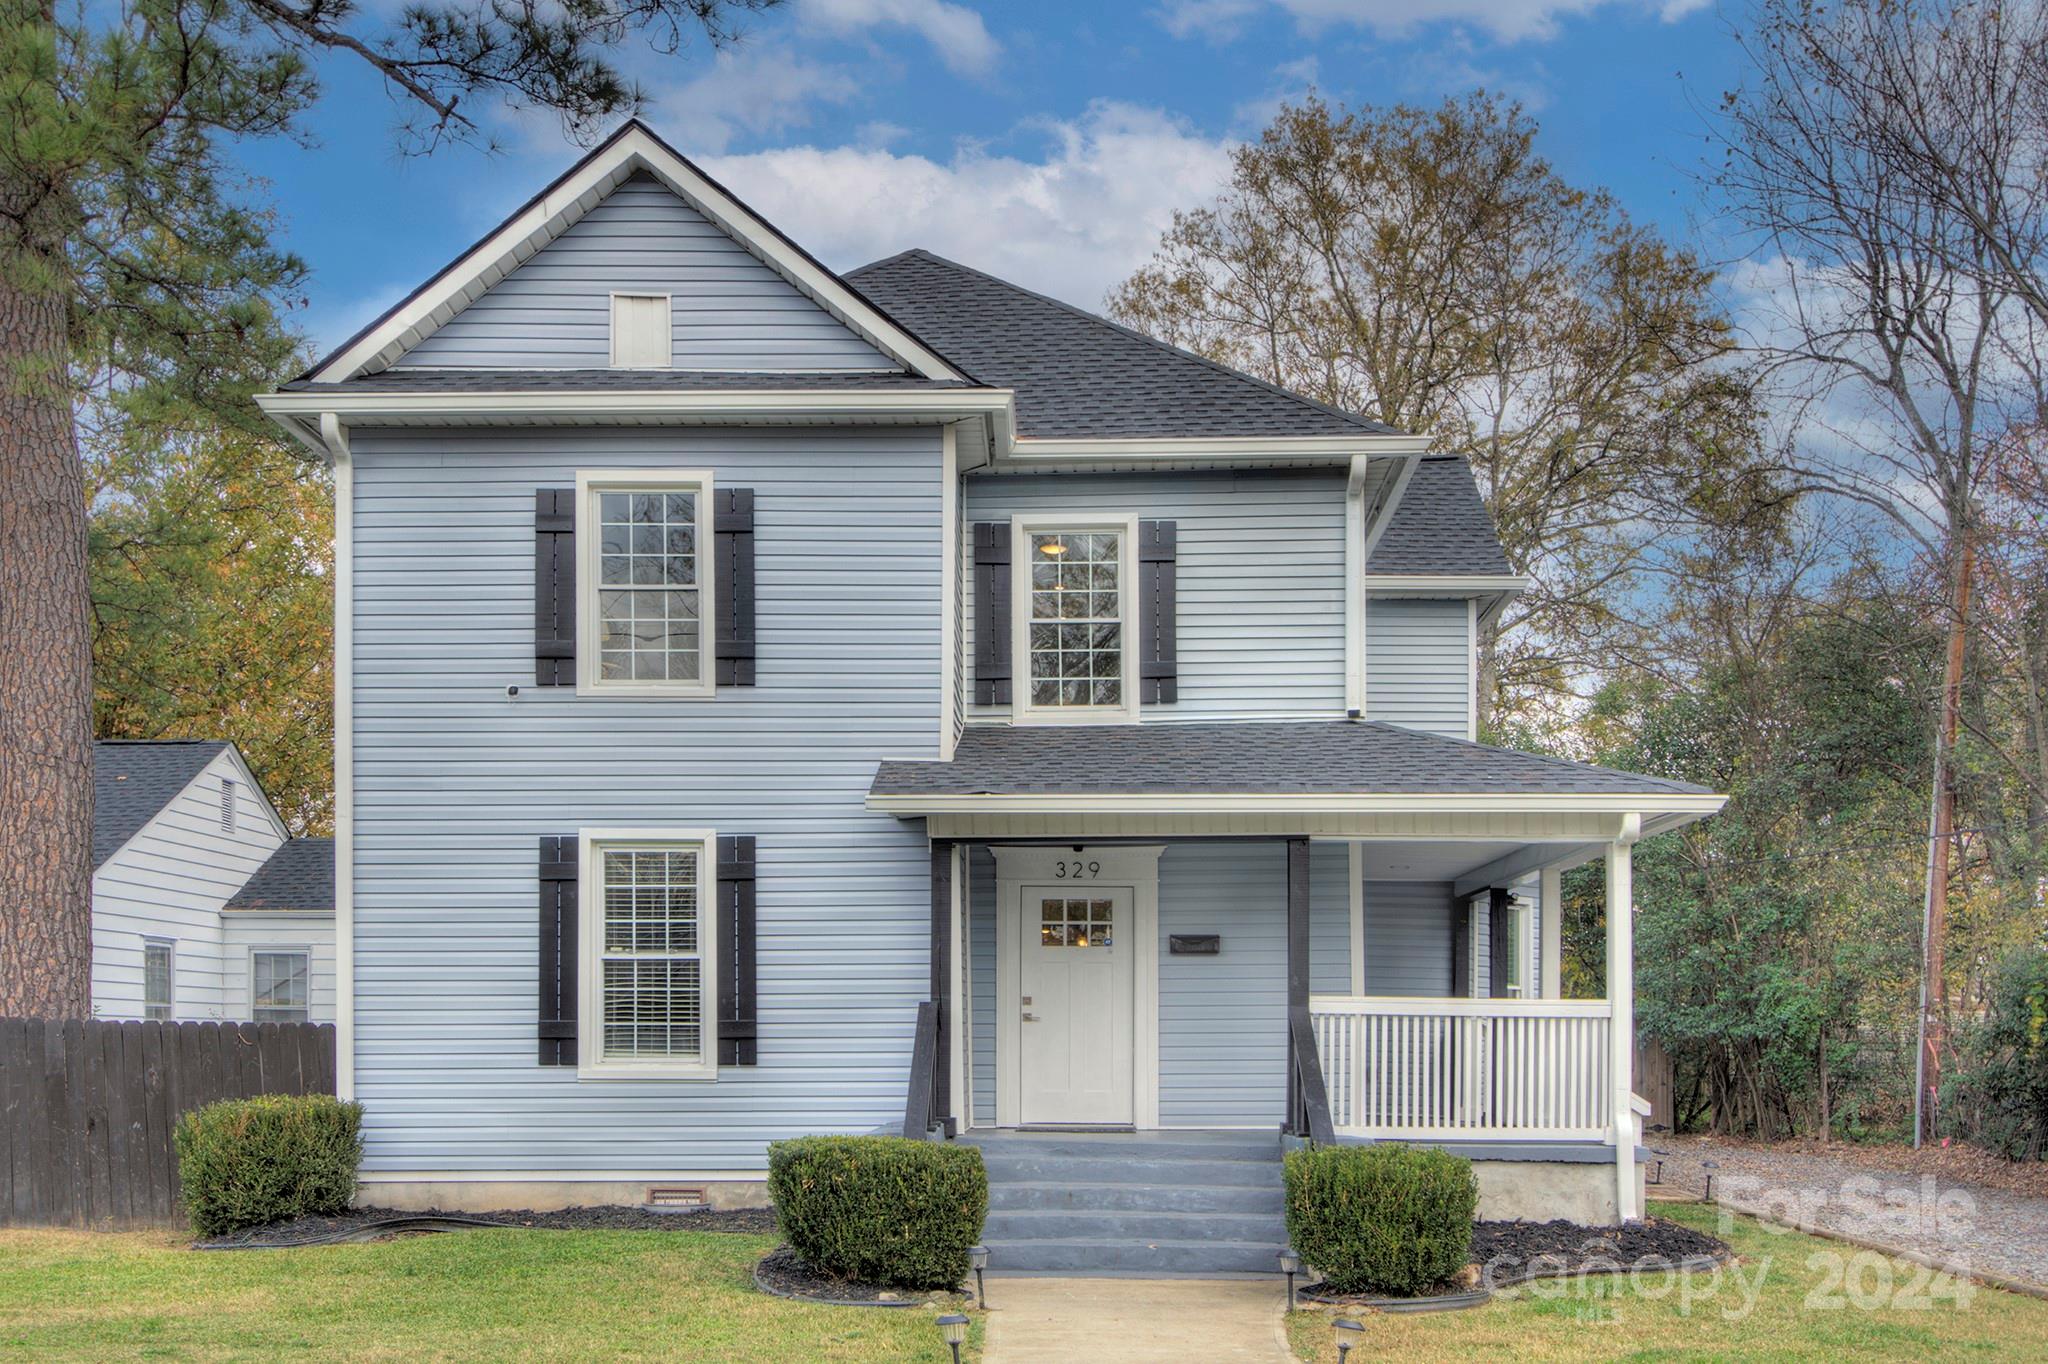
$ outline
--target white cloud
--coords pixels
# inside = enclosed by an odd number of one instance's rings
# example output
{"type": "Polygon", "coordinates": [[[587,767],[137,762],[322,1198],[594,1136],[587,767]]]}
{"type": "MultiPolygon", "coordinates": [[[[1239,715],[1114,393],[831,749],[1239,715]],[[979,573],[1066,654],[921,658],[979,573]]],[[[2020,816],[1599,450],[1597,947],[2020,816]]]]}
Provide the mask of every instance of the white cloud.
{"type": "Polygon", "coordinates": [[[1709,0],[1164,0],[1159,16],[1162,25],[1176,37],[1202,36],[1218,43],[1236,38],[1263,8],[1279,9],[1308,34],[1339,26],[1363,27],[1383,36],[1404,36],[1433,23],[1466,23],[1484,30],[1496,39],[1508,42],[1551,37],[1560,17],[1585,13],[1614,2],[1652,9],[1670,23],[1706,6],[1709,0]]]}
{"type": "Polygon", "coordinates": [[[1224,185],[1229,173],[1230,143],[1200,136],[1161,111],[1101,101],[1079,119],[1042,125],[1047,141],[1042,156],[991,155],[978,145],[963,146],[945,161],[873,148],[789,148],[705,159],[706,168],[777,225],[834,267],[847,268],[912,247],[923,247],[1090,309],[1099,309],[1106,291],[1150,257],[1174,210],[1204,204],[1224,185]]]}
{"type": "Polygon", "coordinates": [[[863,36],[880,26],[903,27],[920,34],[933,48],[947,67],[959,74],[978,74],[993,66],[1001,50],[976,11],[941,0],[805,0],[799,15],[807,26],[841,37],[863,36]]]}
{"type": "Polygon", "coordinates": [[[808,61],[782,49],[743,48],[718,50],[707,69],[681,86],[654,92],[649,119],[687,150],[709,152],[723,151],[742,134],[778,134],[809,125],[819,105],[848,104],[863,95],[863,84],[846,68],[808,61]]]}

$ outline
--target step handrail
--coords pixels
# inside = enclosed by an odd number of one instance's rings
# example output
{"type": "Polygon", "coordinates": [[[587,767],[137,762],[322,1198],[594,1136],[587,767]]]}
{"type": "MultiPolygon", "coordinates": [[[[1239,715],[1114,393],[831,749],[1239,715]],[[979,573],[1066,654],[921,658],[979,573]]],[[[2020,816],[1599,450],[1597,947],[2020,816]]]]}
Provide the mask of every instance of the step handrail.
{"type": "Polygon", "coordinates": [[[936,1001],[919,1002],[917,1010],[911,1063],[902,1130],[903,1137],[920,1140],[928,1139],[936,1125],[936,1100],[938,1073],[939,1008],[936,1001]]]}
{"type": "Polygon", "coordinates": [[[1290,1129],[1317,1145],[1335,1144],[1336,1135],[1324,1074],[1309,1009],[1298,1004],[1290,1009],[1290,1063],[1293,1068],[1295,1082],[1293,1090],[1298,1111],[1290,1115],[1290,1129]]]}

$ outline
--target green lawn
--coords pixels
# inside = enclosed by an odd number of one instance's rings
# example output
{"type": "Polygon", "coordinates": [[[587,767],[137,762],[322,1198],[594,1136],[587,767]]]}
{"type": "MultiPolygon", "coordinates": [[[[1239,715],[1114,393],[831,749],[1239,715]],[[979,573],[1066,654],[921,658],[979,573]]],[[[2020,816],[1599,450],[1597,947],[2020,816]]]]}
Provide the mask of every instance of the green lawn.
{"type": "MultiPolygon", "coordinates": [[[[1647,1280],[1641,1293],[1622,1278],[1585,1280],[1584,1286],[1526,1285],[1480,1309],[1428,1316],[1367,1316],[1364,1357],[1408,1360],[1758,1360],[1865,1364],[1880,1360],[2048,1359],[2048,1302],[1964,1283],[1960,1304],[1952,1280],[1925,1280],[1918,1266],[1802,1234],[1771,1231],[1748,1219],[1737,1219],[1725,1235],[1741,1259],[1718,1273],[1647,1280]],[[1831,1283],[1830,1265],[1850,1276],[1831,1283]]],[[[1297,1355],[1316,1364],[1335,1364],[1327,1311],[1302,1311],[1290,1316],[1290,1336],[1297,1355]]],[[[1688,1204],[1654,1204],[1651,1211],[1720,1235],[1715,1209],[1688,1204]]]]}
{"type": "Polygon", "coordinates": [[[698,1361],[948,1361],[930,1310],[827,1308],[767,1297],[751,1288],[750,1265],[773,1244],[773,1238],[711,1233],[506,1231],[421,1236],[375,1244],[258,1252],[195,1252],[175,1235],[0,1231],[0,1357],[48,1359],[271,1359],[290,1354],[320,1358],[548,1360],[658,1358],[698,1361]]]}

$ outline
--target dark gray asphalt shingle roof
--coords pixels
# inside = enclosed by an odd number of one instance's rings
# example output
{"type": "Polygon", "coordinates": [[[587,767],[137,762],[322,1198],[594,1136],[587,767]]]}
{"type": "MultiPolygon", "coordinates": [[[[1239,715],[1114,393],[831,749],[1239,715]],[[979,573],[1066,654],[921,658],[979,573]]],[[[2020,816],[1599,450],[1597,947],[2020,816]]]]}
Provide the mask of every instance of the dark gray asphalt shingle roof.
{"type": "Polygon", "coordinates": [[[229,745],[223,740],[101,740],[94,743],[95,822],[93,843],[94,867],[100,866],[135,835],[229,745]]]}
{"type": "Polygon", "coordinates": [[[338,393],[522,392],[539,391],[758,391],[763,390],[942,391],[974,387],[957,381],[931,380],[905,373],[811,373],[606,369],[482,370],[397,367],[339,382],[321,384],[297,378],[281,386],[283,391],[338,393]]]}
{"type": "Polygon", "coordinates": [[[1458,740],[1375,722],[1317,721],[1189,725],[1039,726],[979,725],[964,730],[952,761],[892,760],[880,764],[870,795],[1317,794],[1710,794],[1705,787],[1458,740]]]}
{"type": "Polygon", "coordinates": [[[1492,519],[1482,501],[1470,466],[1463,457],[1425,457],[1418,464],[1387,527],[1373,551],[1366,572],[1373,574],[1451,574],[1506,575],[1514,571],[1502,551],[1492,519]]]}
{"type": "Polygon", "coordinates": [[[226,909],[249,911],[332,911],[335,906],[335,852],[332,838],[294,838],[282,843],[259,870],[226,902],[226,909]]]}
{"type": "Polygon", "coordinates": [[[1304,398],[1061,302],[924,251],[912,250],[853,270],[845,277],[867,298],[985,384],[1016,390],[1018,431],[1026,437],[1090,438],[1322,436],[1389,433],[1393,428],[1304,398]]]}

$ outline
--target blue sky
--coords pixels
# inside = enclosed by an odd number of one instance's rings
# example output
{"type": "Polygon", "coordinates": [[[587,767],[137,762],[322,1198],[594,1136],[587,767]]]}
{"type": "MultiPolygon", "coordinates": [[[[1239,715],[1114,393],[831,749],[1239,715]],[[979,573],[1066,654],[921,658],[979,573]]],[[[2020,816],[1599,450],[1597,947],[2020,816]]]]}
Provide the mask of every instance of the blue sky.
{"type": "MultiPolygon", "coordinates": [[[[1430,102],[1481,86],[1521,98],[1541,121],[1543,152],[1575,183],[1610,187],[1633,214],[1691,240],[1705,115],[1739,71],[1729,15],[1697,0],[1143,0],[1126,3],[971,4],[966,0],[788,0],[782,9],[751,19],[739,47],[715,54],[701,42],[671,58],[634,51],[625,64],[648,91],[650,123],[831,265],[843,269],[911,245],[925,246],[1088,306],[1146,257],[1173,210],[1201,203],[1224,179],[1231,143],[1254,135],[1278,102],[1310,89],[1341,103],[1430,102]]],[[[376,81],[337,58],[325,65],[326,96],[310,123],[317,145],[255,144],[241,150],[246,165],[269,181],[284,218],[283,239],[314,268],[302,328],[322,348],[343,338],[473,241],[579,154],[549,116],[498,114],[489,121],[500,151],[458,147],[411,159],[393,151],[393,106],[376,81]]]]}

